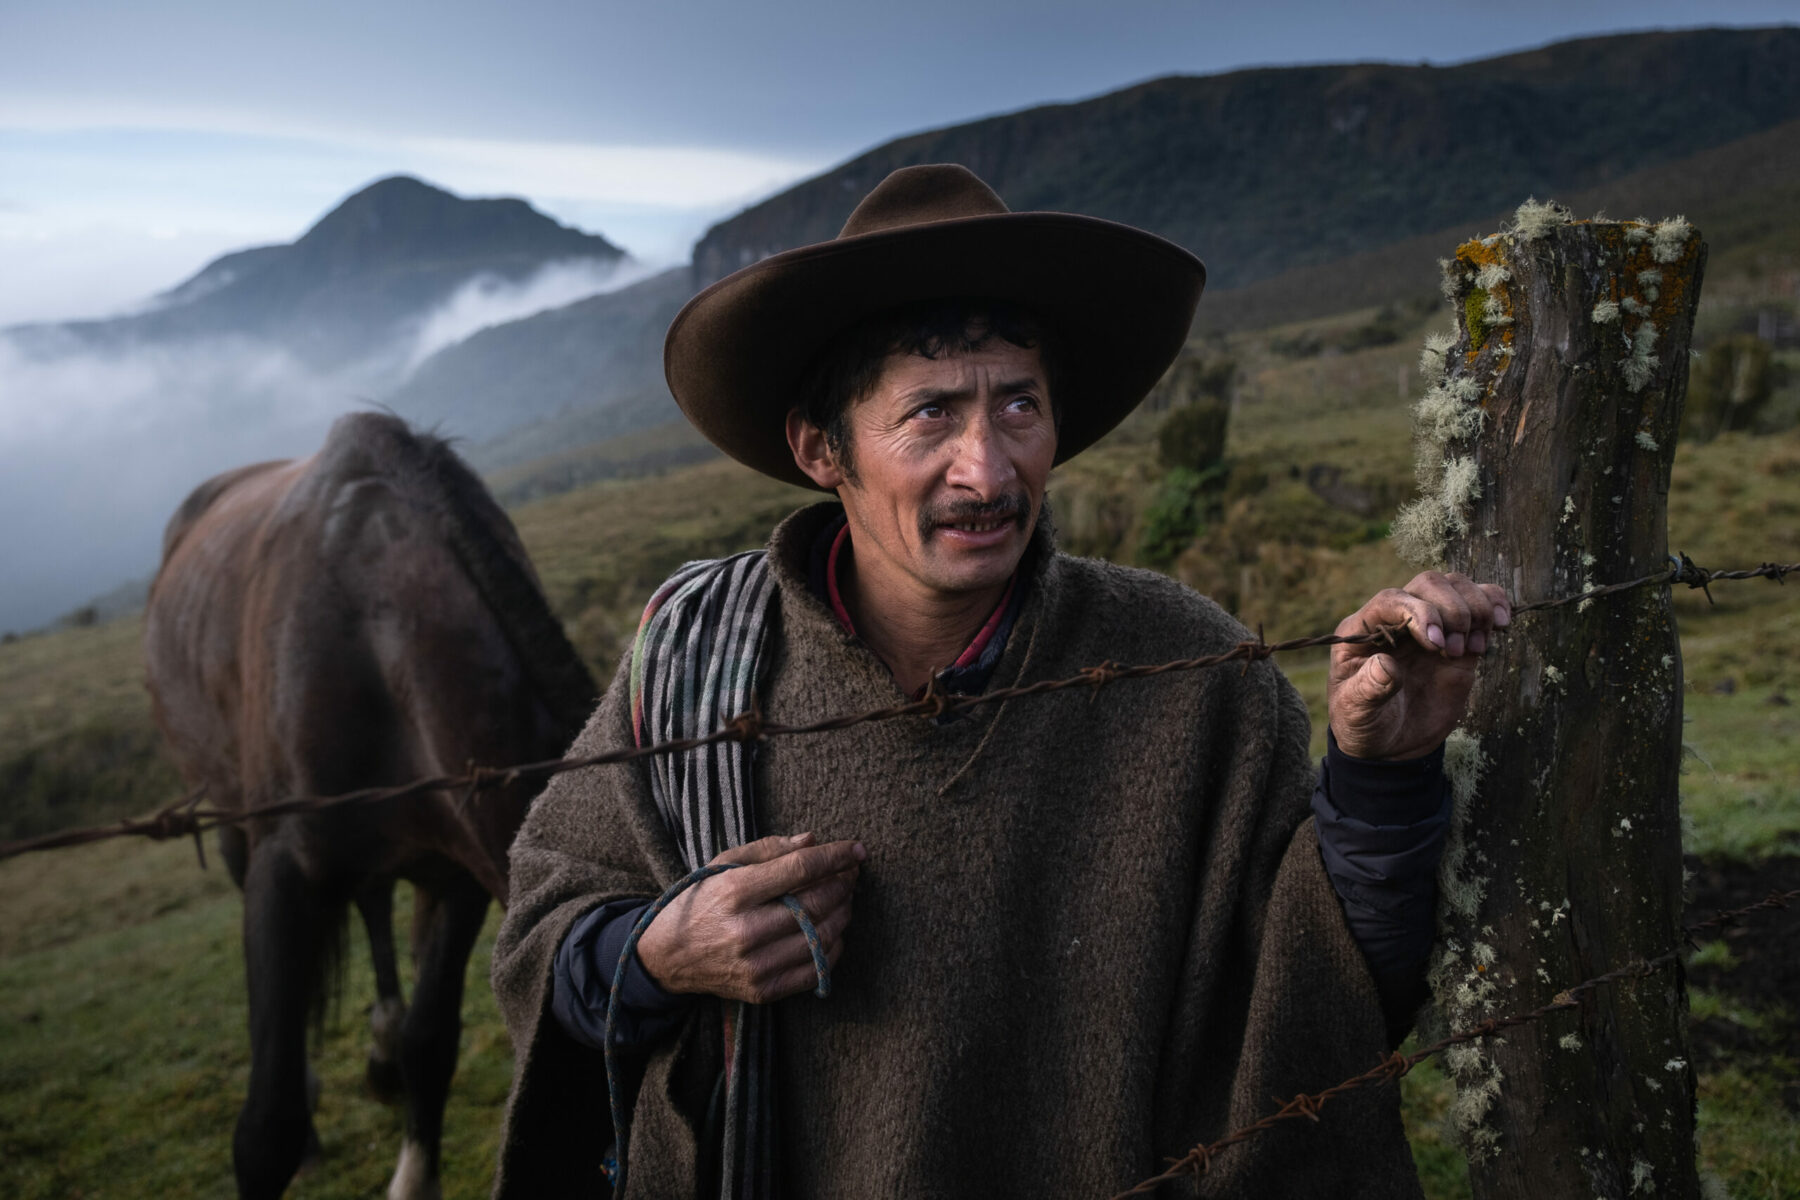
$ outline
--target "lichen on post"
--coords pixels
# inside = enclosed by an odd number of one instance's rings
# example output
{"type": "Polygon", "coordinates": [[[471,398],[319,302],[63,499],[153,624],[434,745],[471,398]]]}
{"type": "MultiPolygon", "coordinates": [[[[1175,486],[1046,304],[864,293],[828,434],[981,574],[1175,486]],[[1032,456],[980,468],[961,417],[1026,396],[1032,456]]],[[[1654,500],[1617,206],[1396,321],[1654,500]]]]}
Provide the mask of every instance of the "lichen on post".
{"type": "MultiPolygon", "coordinates": [[[[1527,202],[1509,230],[1466,243],[1442,266],[1459,332],[1428,341],[1420,364],[1431,385],[1416,409],[1419,495],[1395,520],[1396,547],[1409,559],[1502,584],[1518,604],[1651,573],[1667,563],[1666,498],[1686,384],[1687,352],[1706,251],[1687,221],[1579,221],[1557,206],[1527,202]]],[[[1646,589],[1525,616],[1491,642],[1455,752],[1456,820],[1441,874],[1440,935],[1432,966],[1434,1021],[1455,1029],[1546,1003],[1571,984],[1671,948],[1681,937],[1682,869],[1678,796],[1682,673],[1673,612],[1666,590],[1646,589]]],[[[1693,1076],[1688,1063],[1684,982],[1678,967],[1597,991],[1583,1006],[1464,1049],[1447,1065],[1460,1090],[1453,1117],[1465,1140],[1476,1198],[1696,1196],[1693,1076]]]]}

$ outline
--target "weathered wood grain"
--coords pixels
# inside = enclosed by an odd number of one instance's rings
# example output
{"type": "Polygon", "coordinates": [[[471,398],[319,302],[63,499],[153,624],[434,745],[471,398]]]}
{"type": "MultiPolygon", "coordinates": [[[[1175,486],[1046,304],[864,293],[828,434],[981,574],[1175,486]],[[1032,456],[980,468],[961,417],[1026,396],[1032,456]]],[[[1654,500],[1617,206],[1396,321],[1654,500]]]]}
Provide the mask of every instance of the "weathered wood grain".
{"type": "MultiPolygon", "coordinates": [[[[1446,291],[1458,303],[1459,339],[1445,350],[1442,377],[1421,409],[1421,500],[1400,524],[1403,542],[1477,579],[1502,582],[1519,603],[1652,572],[1667,560],[1666,503],[1706,247],[1686,222],[1575,222],[1547,206],[1526,206],[1512,231],[1464,244],[1446,267],[1446,291]]],[[[1490,647],[1465,726],[1450,754],[1462,813],[1446,859],[1440,947],[1432,975],[1439,1015],[1452,1028],[1547,1002],[1569,983],[1666,950],[1681,937],[1682,870],[1677,778],[1681,749],[1682,669],[1669,593],[1652,588],[1524,618],[1490,647]]],[[[1476,1200],[1699,1195],[1694,1149],[1694,1072],[1688,1064],[1684,979],[1677,968],[1601,992],[1579,1012],[1542,1022],[1451,1060],[1476,1200]]]]}

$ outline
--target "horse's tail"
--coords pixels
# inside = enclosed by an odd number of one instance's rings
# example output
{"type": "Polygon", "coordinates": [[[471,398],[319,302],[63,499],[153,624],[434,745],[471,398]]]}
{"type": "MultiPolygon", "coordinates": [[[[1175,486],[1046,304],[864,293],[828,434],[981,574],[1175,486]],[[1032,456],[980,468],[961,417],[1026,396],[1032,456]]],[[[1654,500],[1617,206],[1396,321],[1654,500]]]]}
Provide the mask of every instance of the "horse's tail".
{"type": "Polygon", "coordinates": [[[585,723],[600,695],[594,681],[549,605],[515,527],[484,486],[443,439],[410,430],[403,420],[387,414],[366,412],[343,416],[333,426],[321,458],[341,453],[369,457],[410,496],[436,515],[440,533],[496,620],[542,704],[571,740],[585,723]]]}

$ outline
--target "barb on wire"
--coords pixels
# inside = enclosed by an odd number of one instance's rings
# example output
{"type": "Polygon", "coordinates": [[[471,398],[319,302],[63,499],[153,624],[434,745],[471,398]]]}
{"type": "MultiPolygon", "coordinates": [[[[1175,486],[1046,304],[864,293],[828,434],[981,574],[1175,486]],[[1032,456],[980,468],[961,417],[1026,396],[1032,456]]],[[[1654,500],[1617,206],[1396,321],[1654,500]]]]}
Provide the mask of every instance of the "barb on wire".
{"type": "MultiPolygon", "coordinates": [[[[354,805],[386,802],[434,793],[476,792],[564,773],[689,750],[726,741],[747,742],[835,731],[862,724],[912,717],[938,718],[1002,702],[1086,686],[1096,693],[1110,683],[1242,662],[1244,668],[1276,654],[1327,646],[1377,643],[1392,645],[1405,625],[1385,625],[1347,635],[1330,634],[1269,643],[1260,634],[1217,654],[1156,664],[1128,666],[1107,662],[1068,677],[967,695],[947,694],[934,680],[920,698],[877,709],[791,725],[767,721],[755,706],[709,734],[575,758],[497,767],[472,767],[460,774],[428,777],[393,786],[372,787],[330,796],[300,796],[242,811],[203,806],[200,791],[147,817],[0,843],[0,861],[29,852],[87,844],[123,836],[145,836],[153,840],[200,835],[218,826],[354,805]]],[[[1684,553],[1666,570],[1572,595],[1513,606],[1513,615],[1553,609],[1635,589],[1684,583],[1697,588],[1714,581],[1764,577],[1781,583],[1786,575],[1800,570],[1800,563],[1766,563],[1751,569],[1712,572],[1696,566],[1684,553]]]]}
{"type": "MultiPolygon", "coordinates": [[[[1646,977],[1679,959],[1686,946],[1678,946],[1647,960],[1638,959],[1557,993],[1549,1002],[1528,1012],[1487,1019],[1463,1031],[1406,1054],[1396,1050],[1368,1070],[1320,1092],[1293,1096],[1275,1111],[1212,1142],[1197,1144],[1160,1174],[1147,1178],[1112,1200],[1154,1192],[1162,1184],[1186,1176],[1204,1175],[1221,1152],[1250,1140],[1285,1122],[1305,1118],[1316,1122],[1321,1108],[1344,1094],[1399,1080],[1420,1063],[1458,1045],[1478,1040],[1581,1006],[1581,998],[1607,985],[1627,979],[1646,977]]],[[[1690,944],[1696,933],[1732,924],[1755,912],[1784,908],[1800,899],[1800,889],[1773,893],[1763,899],[1684,928],[1684,941],[1690,944]]]]}
{"type": "Polygon", "coordinates": [[[1548,610],[1592,600],[1627,591],[1656,586],[1672,587],[1677,584],[1704,591],[1710,603],[1712,598],[1707,586],[1712,581],[1769,578],[1780,585],[1788,574],[1800,571],[1800,563],[1765,562],[1754,568],[1735,570],[1710,570],[1697,566],[1685,552],[1678,552],[1669,558],[1671,566],[1667,569],[1633,579],[1600,586],[1569,596],[1517,605],[1512,609],[1513,615],[1548,610]]]}

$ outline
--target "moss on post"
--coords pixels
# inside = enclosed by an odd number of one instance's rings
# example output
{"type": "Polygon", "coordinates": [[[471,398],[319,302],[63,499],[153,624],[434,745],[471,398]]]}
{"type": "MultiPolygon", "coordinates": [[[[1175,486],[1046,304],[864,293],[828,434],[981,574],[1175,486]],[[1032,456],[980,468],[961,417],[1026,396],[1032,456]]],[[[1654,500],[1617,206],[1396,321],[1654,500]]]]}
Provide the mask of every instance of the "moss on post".
{"type": "MultiPolygon", "coordinates": [[[[1420,495],[1395,521],[1396,546],[1410,559],[1502,584],[1519,603],[1648,573],[1666,562],[1666,495],[1686,384],[1687,348],[1706,250],[1688,223],[1576,221],[1564,209],[1530,202],[1507,231],[1465,243],[1444,265],[1446,294],[1460,321],[1456,337],[1429,340],[1420,363],[1431,385],[1415,411],[1420,495]]],[[[1456,822],[1441,874],[1440,939],[1431,969],[1436,1023],[1455,1029],[1545,1003],[1570,984],[1667,949],[1680,938],[1682,871],[1677,789],[1681,709],[1679,652],[1668,594],[1652,589],[1528,616],[1493,641],[1456,747],[1456,822]]],[[[1604,989],[1583,1007],[1462,1050],[1446,1065],[1461,1090],[1453,1115],[1466,1143],[1477,1200],[1555,1196],[1695,1196],[1693,1077],[1686,1064],[1685,993],[1677,970],[1604,989]]]]}

